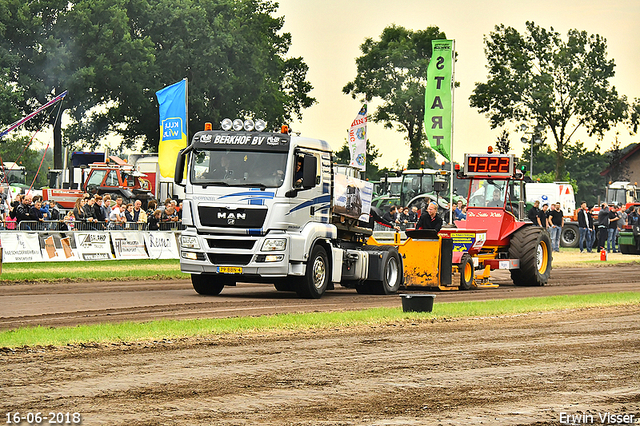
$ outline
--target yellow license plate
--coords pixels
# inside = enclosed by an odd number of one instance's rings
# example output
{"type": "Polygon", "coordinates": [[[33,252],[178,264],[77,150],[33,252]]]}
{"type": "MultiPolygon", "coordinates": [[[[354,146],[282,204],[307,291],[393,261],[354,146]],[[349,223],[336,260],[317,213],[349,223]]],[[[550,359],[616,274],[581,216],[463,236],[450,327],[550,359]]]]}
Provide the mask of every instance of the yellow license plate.
{"type": "Polygon", "coordinates": [[[242,267],[218,267],[218,273],[225,274],[241,274],[242,272],[242,267]]]}

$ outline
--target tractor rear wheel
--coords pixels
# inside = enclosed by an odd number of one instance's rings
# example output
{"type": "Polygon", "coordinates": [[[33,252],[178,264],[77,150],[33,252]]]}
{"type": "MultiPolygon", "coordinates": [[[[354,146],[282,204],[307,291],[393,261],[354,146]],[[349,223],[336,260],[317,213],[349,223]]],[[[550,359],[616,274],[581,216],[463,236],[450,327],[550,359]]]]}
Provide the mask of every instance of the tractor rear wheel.
{"type": "Polygon", "coordinates": [[[460,277],[459,289],[464,290],[468,290],[472,288],[474,277],[474,265],[471,257],[468,253],[464,253],[459,264],[458,269],[460,277]]]}
{"type": "Polygon", "coordinates": [[[534,226],[525,226],[514,233],[510,241],[509,254],[510,259],[520,259],[520,269],[511,269],[511,277],[515,285],[520,286],[544,286],[548,281],[552,267],[551,241],[548,234],[543,228],[534,226]]]}

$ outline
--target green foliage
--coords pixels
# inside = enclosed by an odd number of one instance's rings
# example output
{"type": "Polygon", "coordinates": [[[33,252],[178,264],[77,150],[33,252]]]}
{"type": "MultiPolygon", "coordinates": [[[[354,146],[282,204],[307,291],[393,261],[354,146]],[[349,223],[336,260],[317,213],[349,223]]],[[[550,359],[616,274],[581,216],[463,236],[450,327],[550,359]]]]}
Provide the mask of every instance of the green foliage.
{"type": "Polygon", "coordinates": [[[496,144],[496,152],[502,154],[508,154],[511,149],[509,137],[509,133],[507,130],[503,130],[501,134],[497,137],[496,144]]]}
{"type": "MultiPolygon", "coordinates": [[[[6,76],[17,98],[24,92],[23,100],[14,104],[23,113],[31,112],[33,107],[65,89],[70,91],[63,104],[73,121],[65,135],[67,145],[96,149],[100,138],[111,132],[122,135],[126,147],[143,140],[145,148],[154,149],[159,142],[159,116],[155,92],[186,77],[189,81],[189,133],[203,129],[205,121],[219,122],[221,118],[252,115],[276,126],[296,116],[316,101],[307,95],[313,87],[306,81],[307,66],[301,58],[285,58],[292,40],[289,33],[282,33],[283,18],[272,17],[277,5],[267,0],[76,0],[43,0],[36,2],[17,0],[3,0],[0,8],[0,70],[7,70],[6,76]]],[[[56,136],[56,163],[61,152],[61,136],[56,136]]],[[[0,105],[4,94],[0,89],[0,105]]]]}
{"type": "Polygon", "coordinates": [[[355,79],[344,86],[343,93],[352,95],[355,100],[359,95],[362,101],[368,103],[375,98],[382,100],[382,105],[376,109],[371,118],[375,123],[383,123],[386,128],[395,128],[400,132],[406,132],[406,136],[411,152],[408,163],[408,168],[418,168],[423,159],[435,158],[433,151],[423,143],[426,139],[423,128],[424,110],[424,100],[428,62],[432,54],[431,41],[435,39],[445,39],[446,35],[436,27],[429,27],[424,30],[412,31],[399,26],[393,25],[384,29],[378,42],[368,37],[360,47],[362,55],[356,59],[357,75],[355,79]]]}
{"type": "Polygon", "coordinates": [[[640,99],[636,98],[633,103],[630,107],[629,115],[627,123],[630,129],[630,133],[633,134],[637,133],[638,127],[640,123],[640,99]]]}
{"type": "MultiPolygon", "coordinates": [[[[377,160],[380,156],[379,150],[367,139],[366,152],[366,163],[365,178],[369,180],[379,180],[384,173],[378,167],[377,160]]],[[[347,141],[346,140],[340,150],[334,152],[334,160],[339,164],[350,164],[350,153],[347,141]]]]}
{"type": "Polygon", "coordinates": [[[514,28],[500,25],[485,38],[485,51],[488,63],[489,74],[487,83],[477,83],[469,103],[486,114],[493,128],[503,125],[508,121],[518,121],[541,125],[550,132],[556,142],[555,169],[556,179],[560,179],[565,173],[565,149],[575,131],[583,126],[590,136],[595,135],[601,138],[613,126],[626,118],[628,111],[626,97],[620,96],[609,81],[614,75],[614,61],[607,59],[606,40],[598,35],[587,35],[586,31],[569,30],[566,41],[562,40],[559,33],[536,26],[533,22],[526,22],[526,34],[521,35],[514,28]]]}

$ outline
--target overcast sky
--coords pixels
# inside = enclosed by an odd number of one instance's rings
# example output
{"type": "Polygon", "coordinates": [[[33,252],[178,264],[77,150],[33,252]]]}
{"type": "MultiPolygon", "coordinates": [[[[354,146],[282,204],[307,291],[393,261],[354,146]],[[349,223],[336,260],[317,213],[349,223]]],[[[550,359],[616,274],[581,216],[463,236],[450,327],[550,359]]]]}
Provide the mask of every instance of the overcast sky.
{"type": "MultiPolygon", "coordinates": [[[[456,65],[456,79],[460,84],[454,95],[454,160],[461,161],[465,152],[484,152],[487,146],[494,143],[500,131],[490,129],[488,120],[474,108],[469,107],[469,97],[476,82],[487,82],[483,38],[498,24],[511,26],[524,33],[526,20],[546,28],[554,27],[566,42],[567,31],[574,28],[603,36],[607,41],[607,53],[616,63],[616,77],[611,81],[618,91],[632,100],[640,97],[640,38],[636,35],[640,19],[640,0],[593,1],[540,0],[531,2],[496,0],[475,1],[451,0],[447,2],[428,0],[371,0],[364,2],[349,2],[334,0],[278,0],[280,7],[276,15],[285,17],[284,30],[292,34],[291,56],[301,56],[309,66],[308,79],[314,87],[312,94],[319,102],[305,111],[301,121],[292,123],[292,129],[310,137],[325,139],[336,151],[343,145],[350,124],[361,106],[360,102],[342,93],[342,87],[356,76],[355,58],[360,55],[359,47],[367,37],[377,40],[385,27],[395,24],[413,30],[436,26],[450,39],[454,39],[458,58],[456,65]]],[[[410,153],[403,133],[383,129],[381,125],[369,124],[368,137],[381,153],[380,166],[391,166],[396,160],[405,165],[410,153]]],[[[640,136],[630,136],[625,128],[619,127],[621,146],[640,141],[640,136]]],[[[515,155],[522,154],[521,134],[511,131],[511,140],[515,155]]],[[[583,141],[590,149],[599,142],[579,131],[573,138],[583,141]]],[[[616,134],[612,130],[599,145],[607,150],[616,134]]],[[[369,112],[377,105],[369,103],[369,112]]]]}

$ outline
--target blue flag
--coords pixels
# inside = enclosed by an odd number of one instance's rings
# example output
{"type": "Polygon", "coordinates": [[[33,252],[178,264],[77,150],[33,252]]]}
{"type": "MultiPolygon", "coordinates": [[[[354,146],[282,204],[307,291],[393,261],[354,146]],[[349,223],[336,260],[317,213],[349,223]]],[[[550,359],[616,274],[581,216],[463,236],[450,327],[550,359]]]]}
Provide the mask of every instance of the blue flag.
{"type": "Polygon", "coordinates": [[[173,178],[174,176],[177,157],[179,151],[187,146],[187,78],[181,81],[156,92],[156,94],[159,104],[160,126],[160,140],[158,150],[160,172],[163,177],[173,178]]]}

